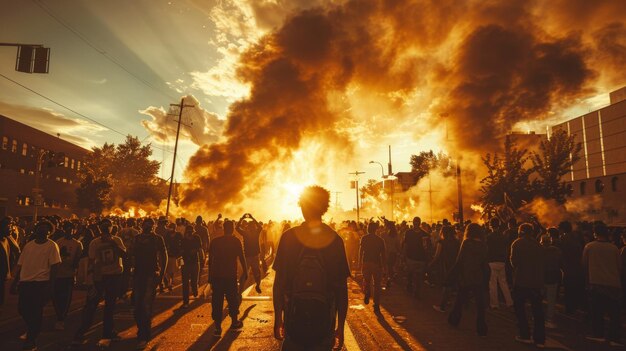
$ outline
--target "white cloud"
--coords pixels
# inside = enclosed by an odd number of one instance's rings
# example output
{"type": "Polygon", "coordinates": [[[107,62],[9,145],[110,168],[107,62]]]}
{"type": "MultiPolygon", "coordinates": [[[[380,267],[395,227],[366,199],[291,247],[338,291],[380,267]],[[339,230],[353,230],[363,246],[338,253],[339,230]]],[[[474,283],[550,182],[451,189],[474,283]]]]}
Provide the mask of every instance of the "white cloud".
{"type": "MultiPolygon", "coordinates": [[[[185,105],[194,105],[194,107],[186,107],[183,111],[181,130],[180,137],[184,140],[188,140],[199,146],[214,143],[220,140],[225,121],[216,114],[202,108],[199,101],[193,96],[185,96],[185,105]]],[[[150,116],[151,120],[142,120],[141,123],[146,130],[151,134],[156,142],[163,144],[171,143],[175,138],[178,118],[178,109],[175,111],[167,111],[162,107],[149,106],[148,108],[139,111],[142,115],[150,116]]]]}

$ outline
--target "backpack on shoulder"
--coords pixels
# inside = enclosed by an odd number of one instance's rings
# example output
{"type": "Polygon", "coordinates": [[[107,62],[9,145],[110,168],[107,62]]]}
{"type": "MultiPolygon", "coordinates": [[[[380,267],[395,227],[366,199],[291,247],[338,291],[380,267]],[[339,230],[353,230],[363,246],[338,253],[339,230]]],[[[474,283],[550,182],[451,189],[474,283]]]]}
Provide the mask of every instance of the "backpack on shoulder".
{"type": "Polygon", "coordinates": [[[334,326],[335,312],[333,295],[329,286],[327,270],[323,258],[318,250],[303,248],[300,254],[289,294],[288,303],[285,319],[285,331],[291,340],[300,345],[313,346],[321,343],[334,333],[334,326]]]}

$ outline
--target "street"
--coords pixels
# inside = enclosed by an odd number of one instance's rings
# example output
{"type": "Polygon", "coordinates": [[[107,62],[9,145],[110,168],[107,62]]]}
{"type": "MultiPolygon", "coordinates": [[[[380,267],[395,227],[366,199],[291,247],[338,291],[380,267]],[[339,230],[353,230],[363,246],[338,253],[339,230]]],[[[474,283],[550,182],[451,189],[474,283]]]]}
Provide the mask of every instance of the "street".
{"type": "MultiPolygon", "coordinates": [[[[433,310],[431,306],[439,297],[439,288],[426,288],[423,300],[416,300],[405,292],[402,280],[382,293],[382,316],[378,317],[373,313],[372,307],[363,304],[363,295],[357,281],[350,279],[349,284],[349,307],[344,350],[455,350],[464,349],[487,350],[526,350],[535,348],[514,342],[516,330],[514,313],[509,310],[490,310],[487,316],[489,335],[485,338],[476,337],[473,307],[465,308],[460,328],[451,328],[446,321],[447,315],[433,310]]],[[[212,336],[214,328],[211,318],[211,306],[206,299],[193,300],[188,309],[181,310],[181,289],[179,284],[169,293],[158,294],[155,303],[155,316],[153,322],[153,340],[149,343],[148,350],[277,350],[280,343],[273,338],[273,312],[271,293],[274,274],[271,269],[262,281],[262,294],[257,294],[251,286],[244,291],[240,317],[244,323],[244,330],[239,333],[227,331],[230,322],[228,316],[224,322],[222,339],[212,336]]],[[[80,321],[80,308],[84,300],[84,292],[80,291],[76,295],[64,331],[53,331],[54,320],[52,307],[48,305],[44,327],[38,343],[41,351],[69,350],[73,334],[80,321]]],[[[548,331],[547,349],[568,350],[602,350],[611,348],[601,344],[593,344],[584,340],[584,327],[580,320],[568,318],[559,314],[557,321],[560,328],[548,331]]],[[[19,350],[21,346],[20,336],[24,331],[24,324],[15,312],[15,297],[11,297],[3,312],[0,328],[1,351],[19,350]]],[[[134,350],[136,342],[135,338],[136,330],[131,309],[126,302],[118,302],[115,318],[115,327],[122,339],[111,345],[111,350],[134,350]]],[[[96,344],[101,334],[101,310],[94,325],[87,334],[88,343],[74,350],[98,350],[96,344]]],[[[206,282],[206,274],[200,280],[206,282]]]]}

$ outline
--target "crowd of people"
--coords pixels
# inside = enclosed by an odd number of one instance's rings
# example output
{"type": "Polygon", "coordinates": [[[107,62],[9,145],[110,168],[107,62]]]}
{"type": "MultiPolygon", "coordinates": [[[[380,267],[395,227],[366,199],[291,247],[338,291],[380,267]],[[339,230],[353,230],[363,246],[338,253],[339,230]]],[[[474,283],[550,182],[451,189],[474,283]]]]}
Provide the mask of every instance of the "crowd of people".
{"type": "Polygon", "coordinates": [[[601,221],[572,223],[565,221],[546,228],[534,218],[525,223],[520,223],[514,218],[507,219],[505,226],[500,218],[492,218],[483,224],[468,222],[454,225],[445,219],[438,223],[428,224],[415,217],[411,225],[405,222],[397,224],[382,217],[359,224],[355,222],[346,223],[340,232],[344,236],[350,262],[360,269],[363,276],[364,303],[368,304],[373,291],[374,312],[379,314],[382,286],[389,288],[400,272],[406,275],[406,290],[416,298],[421,299],[424,285],[442,288],[440,303],[433,305],[434,310],[448,314],[448,323],[453,326],[459,326],[464,306],[472,298],[476,307],[476,331],[479,336],[487,337],[486,309],[510,309],[516,316],[519,332],[515,340],[521,343],[545,347],[546,329],[558,328],[555,319],[555,307],[558,299],[562,300],[565,314],[583,313],[591,328],[588,340],[608,343],[612,346],[621,347],[621,303],[626,293],[626,240],[626,231],[618,227],[610,228],[601,221]],[[533,326],[531,331],[526,313],[526,304],[531,306],[533,326]],[[450,310],[449,303],[455,293],[456,297],[450,310]],[[609,323],[607,331],[604,324],[607,315],[609,323]]]}
{"type": "Polygon", "coordinates": [[[156,294],[173,291],[175,278],[182,280],[182,310],[189,307],[191,296],[200,300],[210,294],[215,337],[221,337],[224,301],[228,301],[228,313],[231,318],[230,331],[240,331],[244,326],[238,315],[243,293],[251,271],[256,292],[262,294],[261,283],[272,257],[276,274],[273,287],[274,336],[281,341],[283,350],[328,350],[343,346],[348,297],[347,278],[360,276],[366,306],[373,300],[373,312],[380,315],[385,289],[404,289],[415,299],[424,299],[426,288],[441,288],[441,296],[432,309],[448,314],[447,321],[452,327],[460,324],[465,306],[472,300],[476,308],[476,333],[482,337],[488,336],[486,309],[510,309],[517,319],[519,331],[516,342],[545,347],[546,328],[558,328],[554,309],[559,300],[563,301],[565,314],[585,313],[591,325],[589,340],[621,346],[621,307],[626,279],[626,233],[619,228],[609,228],[603,223],[540,223],[535,218],[521,224],[515,219],[492,218],[484,223],[452,223],[445,219],[437,223],[425,223],[418,217],[398,223],[383,217],[358,222],[324,223],[321,219],[328,209],[329,192],[314,185],[305,189],[299,199],[304,222],[260,222],[247,212],[236,221],[221,216],[207,222],[199,215],[193,224],[182,217],[172,221],[164,217],[128,218],[109,216],[64,219],[46,216],[33,224],[24,219],[5,217],[0,222],[0,302],[4,302],[5,283],[10,282],[8,290],[19,295],[18,310],[26,325],[24,350],[35,350],[42,325],[44,306],[52,300],[56,318],[55,329],[63,331],[75,288],[84,286],[88,292],[72,345],[78,346],[86,343],[85,333],[93,326],[98,305],[104,300],[101,347],[107,347],[119,338],[115,330],[114,317],[119,300],[126,300],[132,307],[137,328],[137,349],[144,349],[151,339],[153,307],[156,294]],[[200,276],[206,268],[210,292],[201,290],[200,276]],[[531,306],[533,324],[531,329],[526,312],[527,303],[531,306]],[[604,316],[608,315],[609,325],[605,332],[604,316]]]}

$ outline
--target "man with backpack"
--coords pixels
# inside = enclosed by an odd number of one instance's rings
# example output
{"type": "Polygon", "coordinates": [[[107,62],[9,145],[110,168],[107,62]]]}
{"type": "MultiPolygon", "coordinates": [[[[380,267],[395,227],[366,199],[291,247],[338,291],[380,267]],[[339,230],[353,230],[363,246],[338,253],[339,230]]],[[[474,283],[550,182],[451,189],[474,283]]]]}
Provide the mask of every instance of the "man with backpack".
{"type": "Polygon", "coordinates": [[[329,350],[343,347],[344,331],[348,305],[347,282],[350,272],[343,241],[339,235],[322,221],[322,217],[328,209],[330,194],[327,190],[319,186],[311,186],[304,189],[300,197],[299,203],[305,222],[299,226],[294,227],[284,232],[279,243],[273,267],[276,272],[273,294],[275,314],[274,334],[276,338],[283,341],[282,350],[329,350]]]}

